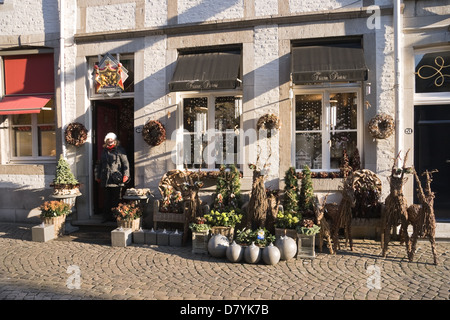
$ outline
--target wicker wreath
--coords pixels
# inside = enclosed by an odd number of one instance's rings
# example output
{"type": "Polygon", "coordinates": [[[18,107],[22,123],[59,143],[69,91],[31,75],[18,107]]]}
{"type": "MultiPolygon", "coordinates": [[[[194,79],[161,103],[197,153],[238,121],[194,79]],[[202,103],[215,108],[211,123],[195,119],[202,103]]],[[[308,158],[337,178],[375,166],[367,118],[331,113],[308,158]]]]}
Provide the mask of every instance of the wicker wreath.
{"type": "Polygon", "coordinates": [[[262,116],[258,120],[257,124],[257,128],[258,130],[263,129],[267,130],[276,129],[278,130],[281,126],[281,122],[279,118],[276,115],[272,114],[266,114],[262,116]]]}
{"type": "Polygon", "coordinates": [[[394,121],[392,117],[386,114],[378,114],[373,118],[369,121],[368,126],[369,131],[371,135],[375,138],[380,139],[385,139],[389,137],[394,132],[395,128],[395,126],[394,121]]]}
{"type": "Polygon", "coordinates": [[[65,138],[66,142],[77,147],[81,146],[82,145],[86,142],[87,138],[87,134],[88,132],[86,128],[85,128],[83,124],[76,122],[72,123],[70,123],[67,127],[65,131],[65,138]]]}
{"type": "Polygon", "coordinates": [[[164,142],[166,138],[166,131],[164,127],[159,121],[155,120],[149,120],[144,126],[142,133],[145,142],[149,144],[151,146],[157,146],[164,142]]]}

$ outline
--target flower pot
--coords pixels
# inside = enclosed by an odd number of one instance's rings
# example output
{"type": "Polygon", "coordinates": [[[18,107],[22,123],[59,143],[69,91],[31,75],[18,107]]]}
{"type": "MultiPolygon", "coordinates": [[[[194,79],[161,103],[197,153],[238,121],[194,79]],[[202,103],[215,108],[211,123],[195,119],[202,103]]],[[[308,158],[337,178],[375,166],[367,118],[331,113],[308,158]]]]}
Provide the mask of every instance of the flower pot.
{"type": "Polygon", "coordinates": [[[298,250],[297,255],[297,259],[306,258],[315,258],[315,239],[316,235],[310,235],[300,234],[300,232],[297,236],[297,244],[298,250]]]}
{"type": "Polygon", "coordinates": [[[208,252],[208,251],[209,230],[208,230],[203,231],[193,231],[192,234],[192,253],[208,253],[208,252]]]}
{"type": "Polygon", "coordinates": [[[244,252],[244,248],[240,245],[233,241],[231,245],[227,248],[226,252],[226,256],[229,261],[232,262],[239,262],[243,258],[244,252]]]}
{"type": "Polygon", "coordinates": [[[262,258],[265,263],[269,265],[275,265],[279,262],[281,255],[280,251],[277,247],[272,244],[274,243],[270,243],[269,245],[265,247],[262,251],[262,258]]]}
{"type": "Polygon", "coordinates": [[[120,227],[124,228],[128,228],[132,229],[132,232],[140,229],[140,218],[136,218],[138,219],[128,220],[119,220],[117,221],[117,225],[120,229],[120,227]]]}
{"type": "Polygon", "coordinates": [[[62,216],[52,217],[45,217],[40,219],[45,223],[43,224],[52,224],[54,225],[55,237],[56,238],[64,233],[64,226],[66,218],[66,215],[60,215],[62,216]]]}
{"type": "Polygon", "coordinates": [[[82,195],[81,194],[78,190],[77,192],[73,193],[65,193],[67,194],[61,193],[55,193],[52,195],[51,196],[52,198],[57,199],[65,203],[66,203],[72,208],[74,207],[76,200],[77,197],[82,195]]]}
{"type": "Polygon", "coordinates": [[[228,241],[232,241],[234,236],[234,227],[215,226],[214,226],[212,227],[211,228],[211,235],[221,234],[225,236],[230,240],[228,241]]]}
{"type": "Polygon", "coordinates": [[[276,228],[275,229],[275,235],[277,239],[281,237],[282,236],[288,236],[295,240],[297,239],[297,231],[294,229],[276,228]]]}

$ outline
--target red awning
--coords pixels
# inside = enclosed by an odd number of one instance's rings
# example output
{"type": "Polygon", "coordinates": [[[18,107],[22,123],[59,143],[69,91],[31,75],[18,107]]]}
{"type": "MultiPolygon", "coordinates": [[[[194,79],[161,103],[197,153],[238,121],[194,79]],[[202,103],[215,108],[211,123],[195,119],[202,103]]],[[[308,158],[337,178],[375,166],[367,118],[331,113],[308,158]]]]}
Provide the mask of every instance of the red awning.
{"type": "Polygon", "coordinates": [[[8,96],[3,98],[0,102],[0,115],[20,114],[35,113],[39,113],[46,104],[52,99],[53,95],[28,95],[26,96],[8,96]]]}

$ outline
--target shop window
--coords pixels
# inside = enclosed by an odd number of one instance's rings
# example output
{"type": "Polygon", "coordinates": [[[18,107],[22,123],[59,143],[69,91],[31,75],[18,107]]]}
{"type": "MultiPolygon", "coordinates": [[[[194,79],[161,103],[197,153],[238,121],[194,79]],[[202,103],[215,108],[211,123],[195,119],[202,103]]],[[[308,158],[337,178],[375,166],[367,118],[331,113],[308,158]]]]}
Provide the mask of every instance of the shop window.
{"type": "Polygon", "coordinates": [[[45,110],[43,110],[39,113],[14,114],[9,116],[11,136],[11,157],[16,160],[35,158],[44,159],[42,158],[50,157],[54,158],[56,156],[55,121],[55,115],[54,108],[51,107],[53,100],[52,100],[46,105],[45,110]]]}
{"type": "Polygon", "coordinates": [[[308,165],[312,170],[321,171],[338,171],[340,166],[344,148],[350,156],[354,153],[358,145],[358,110],[359,100],[357,91],[317,90],[319,91],[301,93],[295,94],[295,145],[294,152],[295,166],[298,170],[302,169],[304,165],[308,165]]]}
{"type": "Polygon", "coordinates": [[[180,119],[183,119],[182,135],[178,142],[181,149],[182,159],[178,159],[179,164],[188,169],[200,168],[205,169],[217,169],[223,164],[235,164],[239,166],[241,162],[240,145],[240,137],[242,101],[240,97],[230,96],[222,96],[212,94],[208,95],[185,97],[182,100],[182,105],[180,119]]]}

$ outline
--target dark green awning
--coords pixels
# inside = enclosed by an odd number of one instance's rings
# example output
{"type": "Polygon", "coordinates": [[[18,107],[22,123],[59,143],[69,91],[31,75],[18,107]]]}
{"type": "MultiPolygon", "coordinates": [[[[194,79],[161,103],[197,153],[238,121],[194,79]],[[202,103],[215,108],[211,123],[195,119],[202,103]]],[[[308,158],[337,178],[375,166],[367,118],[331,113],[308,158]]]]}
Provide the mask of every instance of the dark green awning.
{"type": "Polygon", "coordinates": [[[169,84],[169,88],[170,92],[179,91],[216,90],[221,89],[235,89],[239,84],[239,77],[241,61],[241,56],[240,52],[214,52],[210,53],[188,54],[179,55],[173,77],[169,84]]]}
{"type": "Polygon", "coordinates": [[[368,74],[368,69],[365,63],[363,48],[350,44],[332,44],[328,45],[308,46],[292,47],[292,75],[294,84],[300,84],[318,82],[359,81],[363,81],[367,80],[368,74]]]}

